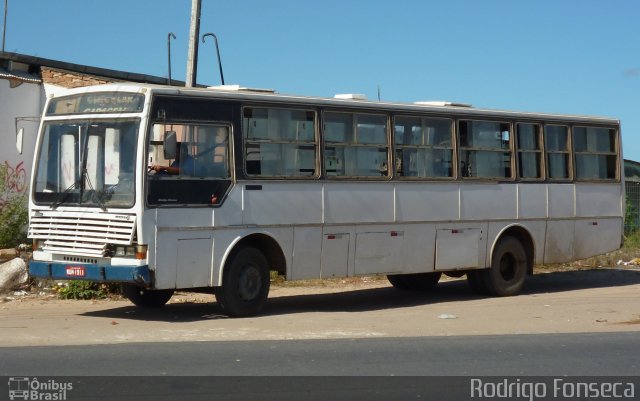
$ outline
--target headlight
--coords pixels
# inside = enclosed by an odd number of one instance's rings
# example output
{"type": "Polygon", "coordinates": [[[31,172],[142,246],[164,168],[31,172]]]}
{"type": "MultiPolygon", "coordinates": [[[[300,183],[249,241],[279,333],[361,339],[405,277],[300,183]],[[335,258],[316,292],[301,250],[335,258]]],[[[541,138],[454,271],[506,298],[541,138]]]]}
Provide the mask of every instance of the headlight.
{"type": "Polygon", "coordinates": [[[40,239],[33,239],[32,242],[33,251],[41,251],[44,244],[44,241],[40,239]]]}
{"type": "MultiPolygon", "coordinates": [[[[137,256],[136,251],[136,246],[116,246],[114,256],[117,257],[135,257],[137,256]]],[[[146,258],[146,253],[145,256],[146,258]]]]}

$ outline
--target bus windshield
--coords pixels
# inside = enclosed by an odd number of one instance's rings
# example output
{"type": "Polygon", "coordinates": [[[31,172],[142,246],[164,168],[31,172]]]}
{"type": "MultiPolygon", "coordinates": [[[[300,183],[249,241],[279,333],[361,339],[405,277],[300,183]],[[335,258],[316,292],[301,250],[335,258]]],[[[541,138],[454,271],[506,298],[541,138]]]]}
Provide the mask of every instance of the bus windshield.
{"type": "Polygon", "coordinates": [[[134,187],[136,158],[136,138],[140,121],[136,119],[122,120],[81,120],[44,122],[43,136],[37,157],[36,175],[33,198],[36,204],[47,204],[54,208],[63,205],[85,205],[102,207],[132,207],[135,201],[134,187]]]}

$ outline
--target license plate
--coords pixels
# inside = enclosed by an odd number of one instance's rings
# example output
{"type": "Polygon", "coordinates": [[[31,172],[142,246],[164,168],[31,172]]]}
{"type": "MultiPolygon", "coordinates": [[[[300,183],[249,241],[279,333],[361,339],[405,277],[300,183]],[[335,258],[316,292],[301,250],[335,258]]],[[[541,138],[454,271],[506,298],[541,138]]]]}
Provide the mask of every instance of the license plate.
{"type": "Polygon", "coordinates": [[[85,277],[86,273],[85,271],[85,267],[81,266],[67,266],[66,269],[66,275],[72,277],[85,277]]]}

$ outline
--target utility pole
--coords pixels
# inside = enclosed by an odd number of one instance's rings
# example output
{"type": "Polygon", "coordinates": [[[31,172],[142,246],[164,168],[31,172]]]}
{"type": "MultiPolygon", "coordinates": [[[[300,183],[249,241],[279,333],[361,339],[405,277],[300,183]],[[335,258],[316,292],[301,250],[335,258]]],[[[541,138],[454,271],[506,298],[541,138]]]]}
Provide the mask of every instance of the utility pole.
{"type": "Polygon", "coordinates": [[[6,51],[5,50],[5,42],[6,28],[7,16],[8,0],[5,0],[4,5],[4,20],[3,24],[2,43],[2,52],[6,51]]]}
{"type": "Polygon", "coordinates": [[[189,44],[186,76],[185,87],[195,87],[197,82],[197,71],[198,49],[201,8],[201,0],[192,0],[191,20],[189,36],[189,44]]]}

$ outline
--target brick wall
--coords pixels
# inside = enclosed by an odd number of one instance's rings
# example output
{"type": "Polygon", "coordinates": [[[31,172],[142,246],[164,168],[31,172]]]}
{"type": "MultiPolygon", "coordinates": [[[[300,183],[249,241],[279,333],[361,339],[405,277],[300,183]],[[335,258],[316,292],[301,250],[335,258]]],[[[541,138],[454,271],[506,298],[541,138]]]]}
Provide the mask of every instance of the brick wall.
{"type": "Polygon", "coordinates": [[[91,75],[73,72],[46,67],[41,67],[41,74],[43,83],[55,85],[68,88],[74,88],[115,82],[115,80],[91,75]]]}

